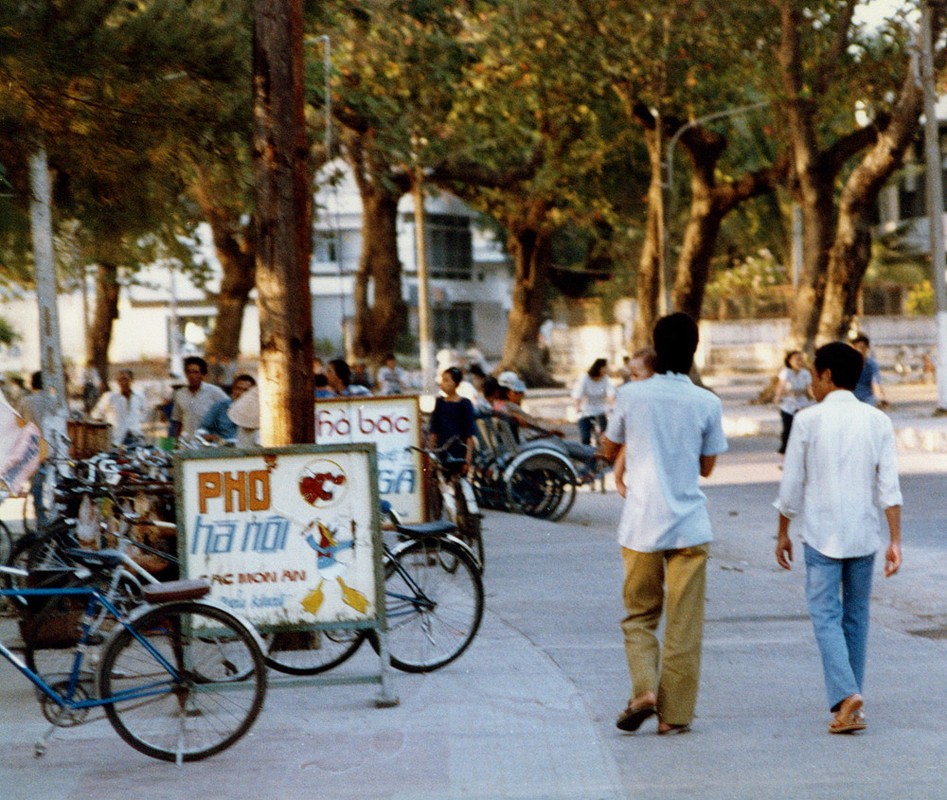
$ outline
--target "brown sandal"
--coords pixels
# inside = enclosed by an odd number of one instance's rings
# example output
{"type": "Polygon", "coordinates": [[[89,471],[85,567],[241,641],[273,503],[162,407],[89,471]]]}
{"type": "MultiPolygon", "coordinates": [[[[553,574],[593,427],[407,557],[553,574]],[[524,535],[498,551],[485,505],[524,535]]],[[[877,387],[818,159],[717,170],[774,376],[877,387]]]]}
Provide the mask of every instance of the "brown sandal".
{"type": "Polygon", "coordinates": [[[858,694],[853,694],[843,700],[837,713],[828,727],[828,732],[832,734],[846,734],[864,730],[868,727],[862,710],[863,704],[863,697],[858,694]]]}

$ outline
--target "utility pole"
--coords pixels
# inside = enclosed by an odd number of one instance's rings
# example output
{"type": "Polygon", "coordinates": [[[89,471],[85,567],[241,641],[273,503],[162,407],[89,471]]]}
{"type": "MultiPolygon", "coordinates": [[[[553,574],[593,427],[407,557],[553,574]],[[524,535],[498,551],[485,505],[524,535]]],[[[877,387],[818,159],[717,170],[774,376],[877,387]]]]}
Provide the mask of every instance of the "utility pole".
{"type": "Polygon", "coordinates": [[[51,399],[58,415],[64,421],[68,414],[68,408],[62,359],[57,297],[51,214],[51,197],[47,155],[44,147],[40,146],[32,155],[29,162],[31,191],[30,203],[32,240],[34,260],[36,293],[39,311],[41,358],[41,368],[43,379],[43,390],[51,399]]]}
{"type": "Polygon", "coordinates": [[[418,287],[418,313],[420,358],[422,378],[422,391],[426,394],[435,393],[433,372],[434,348],[432,333],[429,281],[426,242],[426,229],[424,211],[423,172],[416,162],[413,174],[412,192],[413,196],[416,246],[416,263],[418,287]]]}
{"type": "Polygon", "coordinates": [[[938,399],[935,415],[947,415],[947,287],[945,283],[944,207],[942,182],[943,162],[936,108],[935,76],[933,62],[932,19],[933,8],[936,4],[931,0],[922,3],[921,30],[922,60],[922,77],[924,94],[926,187],[931,259],[936,313],[936,374],[938,399]]]}

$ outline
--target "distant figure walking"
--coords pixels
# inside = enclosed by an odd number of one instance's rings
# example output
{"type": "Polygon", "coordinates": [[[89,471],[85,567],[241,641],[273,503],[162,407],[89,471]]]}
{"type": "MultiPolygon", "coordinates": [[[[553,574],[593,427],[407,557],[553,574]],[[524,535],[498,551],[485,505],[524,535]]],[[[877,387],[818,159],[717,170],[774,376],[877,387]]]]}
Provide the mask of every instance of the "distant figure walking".
{"type": "Polygon", "coordinates": [[[773,401],[779,407],[782,424],[782,431],[780,447],[777,453],[784,454],[795,414],[802,409],[812,404],[811,391],[812,376],[810,371],[805,365],[805,356],[801,351],[795,350],[788,353],[784,360],[784,367],[779,373],[773,401]]]}

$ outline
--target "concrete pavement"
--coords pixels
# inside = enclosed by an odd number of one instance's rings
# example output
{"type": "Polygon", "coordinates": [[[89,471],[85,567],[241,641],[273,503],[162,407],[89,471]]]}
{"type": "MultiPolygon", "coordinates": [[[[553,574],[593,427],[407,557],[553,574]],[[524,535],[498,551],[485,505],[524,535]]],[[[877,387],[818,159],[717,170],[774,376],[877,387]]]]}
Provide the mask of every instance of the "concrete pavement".
{"type": "MultiPolygon", "coordinates": [[[[947,473],[947,456],[920,452],[902,454],[906,565],[901,576],[876,583],[867,688],[868,732],[850,737],[829,736],[819,660],[804,607],[802,564],[789,574],[777,569],[771,559],[776,513],[770,508],[779,474],[774,441],[765,436],[736,439],[706,487],[717,538],[710,563],[702,688],[693,732],[683,737],[656,737],[653,722],[631,737],[614,729],[614,720],[630,692],[620,635],[620,563],[613,533],[620,506],[618,495],[582,492],[568,518],[557,524],[494,512],[485,515],[487,612],[479,636],[466,654],[444,670],[424,676],[394,673],[393,687],[401,702],[395,709],[375,709],[376,687],[363,685],[321,686],[273,683],[263,715],[246,739],[213,759],[179,769],[141,756],[122,743],[105,721],[61,732],[42,760],[33,759],[31,743],[46,727],[26,682],[0,663],[0,800],[180,800],[241,794],[265,800],[388,798],[392,800],[666,798],[811,800],[849,795],[871,798],[947,798],[947,738],[943,726],[947,662],[947,600],[940,589],[947,574],[942,540],[944,493],[935,491],[947,473]],[[923,551],[912,546],[914,531],[925,534],[923,551]]],[[[361,675],[373,665],[367,648],[341,669],[361,675]]],[[[12,621],[1,620],[0,636],[12,635],[12,621]]]]}

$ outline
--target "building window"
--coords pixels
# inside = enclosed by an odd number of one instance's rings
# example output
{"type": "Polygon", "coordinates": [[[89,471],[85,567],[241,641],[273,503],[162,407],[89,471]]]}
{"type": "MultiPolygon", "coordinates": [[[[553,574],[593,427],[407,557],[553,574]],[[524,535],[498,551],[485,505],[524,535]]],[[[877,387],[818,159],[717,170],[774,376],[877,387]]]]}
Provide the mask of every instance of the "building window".
{"type": "Polygon", "coordinates": [[[430,214],[426,218],[427,250],[429,273],[431,277],[471,280],[472,275],[472,238],[469,219],[463,216],[430,214]]]}
{"type": "Polygon", "coordinates": [[[313,244],[314,252],[314,260],[318,263],[335,263],[337,260],[337,248],[336,235],[334,231],[316,231],[313,244]]]}
{"type": "Polygon", "coordinates": [[[434,307],[432,311],[433,335],[434,341],[437,346],[465,347],[471,341],[475,340],[473,324],[473,311],[471,303],[456,303],[450,306],[440,307],[434,307]]]}

